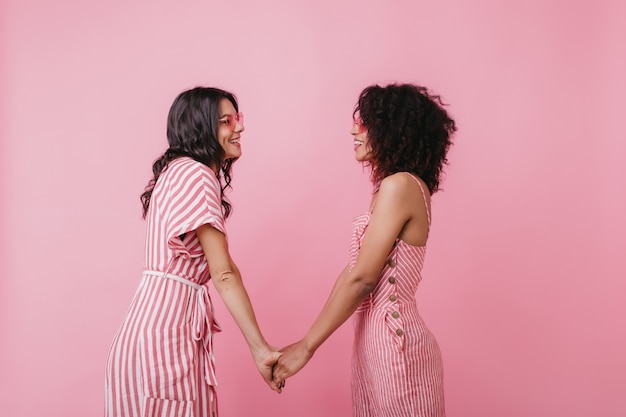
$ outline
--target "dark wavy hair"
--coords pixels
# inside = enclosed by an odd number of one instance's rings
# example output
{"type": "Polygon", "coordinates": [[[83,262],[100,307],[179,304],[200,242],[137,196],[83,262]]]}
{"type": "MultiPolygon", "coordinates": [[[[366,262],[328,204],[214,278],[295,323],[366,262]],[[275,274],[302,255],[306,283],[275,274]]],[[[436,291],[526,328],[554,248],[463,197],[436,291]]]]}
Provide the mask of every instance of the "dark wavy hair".
{"type": "Polygon", "coordinates": [[[367,129],[372,158],[367,164],[371,167],[371,179],[376,188],[384,178],[398,172],[410,172],[424,180],[431,194],[439,190],[440,178],[447,161],[446,155],[451,144],[451,136],[456,130],[455,122],[443,108],[444,104],[439,96],[431,93],[424,87],[412,84],[392,84],[384,87],[373,85],[366,88],[361,92],[353,114],[353,118],[360,117],[362,125],[367,129]]]}
{"type": "Polygon", "coordinates": [[[218,174],[221,183],[221,202],[226,219],[231,213],[231,205],[224,196],[224,191],[230,186],[232,165],[236,159],[225,159],[225,153],[217,139],[217,135],[220,113],[220,101],[224,98],[229,100],[238,113],[238,104],[235,96],[231,93],[220,89],[208,87],[197,87],[183,92],[176,97],[169,111],[167,123],[167,136],[169,147],[164,154],[154,161],[152,168],[153,176],[140,197],[143,209],[143,218],[146,218],[154,187],[161,174],[169,165],[172,161],[180,157],[189,157],[211,168],[219,167],[222,174],[218,174]]]}

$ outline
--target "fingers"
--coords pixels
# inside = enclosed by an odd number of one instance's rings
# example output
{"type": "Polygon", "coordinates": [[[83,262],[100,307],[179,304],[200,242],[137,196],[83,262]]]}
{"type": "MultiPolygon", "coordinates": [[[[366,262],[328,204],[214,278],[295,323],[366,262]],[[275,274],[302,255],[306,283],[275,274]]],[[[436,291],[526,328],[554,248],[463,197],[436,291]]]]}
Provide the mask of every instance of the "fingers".
{"type": "Polygon", "coordinates": [[[277,368],[278,369],[282,368],[282,365],[280,363],[280,358],[279,358],[272,368],[272,384],[274,384],[277,388],[277,392],[281,392],[285,385],[285,379],[283,378],[278,378],[276,375],[277,368]]]}
{"type": "Polygon", "coordinates": [[[276,362],[277,364],[279,360],[282,355],[282,352],[278,351],[274,351],[271,353],[270,364],[271,366],[275,366],[276,362]]]}
{"type": "Polygon", "coordinates": [[[278,393],[282,393],[282,386],[280,386],[279,381],[274,381],[273,374],[274,367],[278,361],[282,353],[276,351],[272,351],[267,355],[263,361],[263,368],[261,371],[263,378],[270,388],[278,393]]]}
{"type": "Polygon", "coordinates": [[[263,378],[267,384],[268,384],[271,389],[279,393],[281,392],[282,388],[279,383],[279,382],[273,380],[272,369],[268,367],[267,371],[269,372],[263,374],[263,378]]]}
{"type": "Polygon", "coordinates": [[[296,373],[296,369],[294,367],[293,358],[290,362],[288,357],[283,355],[276,364],[273,369],[273,373],[274,381],[278,383],[287,379],[292,376],[296,373]]]}
{"type": "Polygon", "coordinates": [[[271,389],[279,393],[280,393],[282,388],[279,387],[279,381],[274,381],[273,376],[273,367],[277,362],[281,355],[281,352],[267,352],[264,356],[255,358],[256,364],[259,371],[262,377],[271,389]]]}
{"type": "Polygon", "coordinates": [[[274,382],[278,384],[282,382],[286,379],[284,365],[281,360],[280,358],[274,366],[272,371],[273,377],[274,382]]]}
{"type": "Polygon", "coordinates": [[[284,385],[284,382],[282,385],[277,383],[273,381],[269,381],[268,383],[271,389],[275,391],[280,394],[284,385]]]}
{"type": "Polygon", "coordinates": [[[288,372],[287,372],[281,369],[279,370],[274,372],[273,377],[273,381],[278,384],[285,381],[290,376],[288,372]]]}

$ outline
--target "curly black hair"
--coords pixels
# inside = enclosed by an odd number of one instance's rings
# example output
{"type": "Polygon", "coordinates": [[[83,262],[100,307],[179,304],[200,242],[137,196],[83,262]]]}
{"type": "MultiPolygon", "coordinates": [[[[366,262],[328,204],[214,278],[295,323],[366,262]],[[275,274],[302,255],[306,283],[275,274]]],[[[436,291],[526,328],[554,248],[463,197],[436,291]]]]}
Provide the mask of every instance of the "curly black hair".
{"type": "Polygon", "coordinates": [[[433,94],[425,87],[412,84],[391,84],[384,87],[373,85],[365,88],[361,93],[353,114],[355,120],[359,116],[361,125],[366,128],[372,156],[368,164],[371,168],[371,180],[377,186],[384,178],[398,172],[409,172],[421,178],[427,185],[431,194],[438,192],[443,166],[448,163],[446,155],[451,144],[451,136],[457,129],[454,121],[443,108],[444,104],[439,96],[433,94]]]}
{"type": "Polygon", "coordinates": [[[225,153],[217,139],[217,132],[219,124],[220,101],[224,98],[230,101],[238,113],[238,104],[235,96],[231,93],[217,88],[207,87],[197,87],[178,94],[169,111],[167,125],[167,135],[169,147],[164,154],[155,160],[152,167],[153,177],[149,182],[141,196],[143,218],[146,218],[153,190],[160,175],[169,165],[176,158],[187,156],[211,168],[219,167],[224,179],[221,189],[221,202],[226,219],[231,213],[231,204],[225,199],[224,192],[230,185],[232,165],[236,159],[225,159],[225,153]]]}

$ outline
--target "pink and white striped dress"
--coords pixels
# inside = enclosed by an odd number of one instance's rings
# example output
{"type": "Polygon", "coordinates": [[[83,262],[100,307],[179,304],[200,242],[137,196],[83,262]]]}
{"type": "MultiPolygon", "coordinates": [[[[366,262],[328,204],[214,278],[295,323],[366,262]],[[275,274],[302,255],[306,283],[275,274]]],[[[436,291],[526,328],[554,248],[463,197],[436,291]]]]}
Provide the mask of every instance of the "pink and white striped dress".
{"type": "Polygon", "coordinates": [[[221,202],[220,183],[211,169],[189,157],[174,159],[158,180],[152,194],[147,220],[145,266],[142,278],[126,317],[113,342],[108,357],[105,384],[105,417],[151,417],[158,416],[181,417],[217,417],[216,383],[212,347],[212,335],[221,330],[214,319],[207,285],[210,278],[209,268],[195,231],[201,225],[208,224],[225,233],[221,202]]]}
{"type": "MultiPolygon", "coordinates": [[[[352,367],[353,413],[355,417],[444,417],[443,370],[441,354],[438,344],[419,314],[415,298],[416,291],[419,283],[426,250],[426,246],[412,246],[401,240],[397,239],[382,271],[375,289],[358,308],[354,315],[355,334],[352,367]]],[[[371,217],[369,212],[355,218],[350,253],[352,268],[356,262],[362,241],[371,217]]],[[[424,196],[424,191],[420,182],[416,180],[424,196]]],[[[430,223],[430,214],[426,206],[428,218],[430,223]]]]}

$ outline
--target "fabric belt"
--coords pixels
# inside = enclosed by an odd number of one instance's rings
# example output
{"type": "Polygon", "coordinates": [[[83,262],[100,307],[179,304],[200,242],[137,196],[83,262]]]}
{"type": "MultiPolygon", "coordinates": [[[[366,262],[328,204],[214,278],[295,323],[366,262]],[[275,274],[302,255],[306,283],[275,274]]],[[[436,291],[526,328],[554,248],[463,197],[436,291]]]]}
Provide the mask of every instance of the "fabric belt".
{"type": "Polygon", "coordinates": [[[196,291],[196,303],[192,313],[192,318],[193,340],[202,342],[203,348],[200,354],[204,353],[205,380],[208,385],[216,387],[217,383],[215,371],[215,363],[213,351],[213,334],[222,330],[214,317],[213,307],[207,285],[203,285],[197,284],[185,278],[168,273],[150,270],[144,270],[143,274],[153,276],[169,279],[190,287],[196,291]]]}

